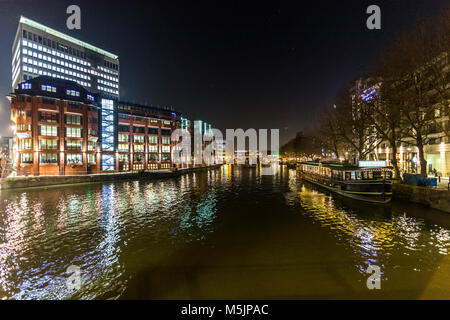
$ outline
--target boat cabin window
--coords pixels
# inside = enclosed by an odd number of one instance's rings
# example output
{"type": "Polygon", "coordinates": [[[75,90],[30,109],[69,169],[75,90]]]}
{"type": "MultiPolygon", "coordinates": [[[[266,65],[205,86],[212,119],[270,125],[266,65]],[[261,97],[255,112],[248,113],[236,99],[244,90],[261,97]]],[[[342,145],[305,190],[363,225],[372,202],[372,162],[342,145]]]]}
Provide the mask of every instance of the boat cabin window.
{"type": "Polygon", "coordinates": [[[373,178],[376,179],[381,179],[382,177],[381,171],[374,171],[372,172],[373,174],[373,178]]]}

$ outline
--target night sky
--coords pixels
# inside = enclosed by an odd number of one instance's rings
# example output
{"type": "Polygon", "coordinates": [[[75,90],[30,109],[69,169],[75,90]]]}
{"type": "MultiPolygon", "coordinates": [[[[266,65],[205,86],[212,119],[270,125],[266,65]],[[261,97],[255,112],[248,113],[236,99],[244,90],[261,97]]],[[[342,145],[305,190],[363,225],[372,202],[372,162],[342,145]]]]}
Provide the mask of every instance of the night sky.
{"type": "Polygon", "coordinates": [[[188,118],[205,120],[217,128],[279,128],[282,143],[293,137],[297,131],[306,129],[314,120],[315,110],[331,104],[339,87],[356,78],[401,31],[411,27],[420,19],[437,14],[449,1],[444,0],[298,1],[175,1],[91,1],[0,0],[0,135],[10,135],[9,104],[5,97],[11,90],[11,49],[20,14],[67,34],[119,55],[121,70],[121,100],[171,106],[185,114],[188,118]],[[366,7],[372,4],[380,5],[382,14],[382,30],[371,31],[366,28],[366,7]],[[79,4],[82,14],[82,30],[67,30],[66,25],[66,7],[72,4],[79,4]]]}

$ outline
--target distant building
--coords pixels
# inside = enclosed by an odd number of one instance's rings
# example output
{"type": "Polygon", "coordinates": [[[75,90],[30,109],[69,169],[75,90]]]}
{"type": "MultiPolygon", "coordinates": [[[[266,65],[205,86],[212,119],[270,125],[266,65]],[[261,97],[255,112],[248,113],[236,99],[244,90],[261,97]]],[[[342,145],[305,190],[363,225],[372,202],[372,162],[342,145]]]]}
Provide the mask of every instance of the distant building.
{"type": "MultiPolygon", "coordinates": [[[[212,126],[206,122],[201,120],[191,120],[192,125],[191,136],[191,145],[193,158],[193,162],[194,166],[197,165],[201,165],[205,164],[205,159],[203,159],[203,152],[205,148],[210,142],[204,142],[203,136],[208,134],[212,134],[212,126]]],[[[207,163],[210,164],[212,163],[207,163]]]]}
{"type": "MultiPolygon", "coordinates": [[[[216,156],[219,161],[224,164],[228,162],[227,155],[226,144],[226,140],[217,140],[215,141],[216,151],[215,149],[216,156]]],[[[232,155],[230,156],[230,160],[231,162],[232,155]]]]}
{"type": "Polygon", "coordinates": [[[101,93],[106,97],[119,98],[119,61],[118,56],[107,51],[69,36],[22,16],[19,23],[12,49],[12,89],[16,90],[19,83],[42,75],[55,78],[74,81],[93,93],[101,93]]]}
{"type": "Polygon", "coordinates": [[[0,158],[3,159],[10,159],[11,157],[11,153],[13,149],[13,137],[0,137],[0,158]]]}

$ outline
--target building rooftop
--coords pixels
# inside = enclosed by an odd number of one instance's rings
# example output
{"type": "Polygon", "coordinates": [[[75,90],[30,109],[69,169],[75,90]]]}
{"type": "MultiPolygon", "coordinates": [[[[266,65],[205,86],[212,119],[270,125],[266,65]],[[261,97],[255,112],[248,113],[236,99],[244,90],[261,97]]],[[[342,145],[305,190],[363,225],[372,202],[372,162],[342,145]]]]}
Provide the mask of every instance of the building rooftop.
{"type": "Polygon", "coordinates": [[[72,43],[106,56],[113,59],[118,59],[118,56],[105,50],[99,48],[77,39],[58,31],[41,24],[28,18],[21,16],[20,23],[22,23],[43,31],[44,32],[48,33],[72,43]]]}

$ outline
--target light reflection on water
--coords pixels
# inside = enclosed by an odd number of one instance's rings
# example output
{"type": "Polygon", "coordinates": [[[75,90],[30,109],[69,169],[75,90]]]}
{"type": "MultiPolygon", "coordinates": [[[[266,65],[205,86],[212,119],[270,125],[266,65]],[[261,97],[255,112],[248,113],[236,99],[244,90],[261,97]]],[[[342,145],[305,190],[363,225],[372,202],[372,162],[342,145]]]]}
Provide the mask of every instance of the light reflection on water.
{"type": "Polygon", "coordinates": [[[338,198],[299,180],[294,170],[280,169],[275,176],[261,176],[259,170],[224,166],[218,169],[184,175],[178,178],[156,181],[133,181],[18,191],[3,191],[0,196],[0,298],[30,299],[99,298],[229,298],[329,297],[333,298],[358,297],[361,293],[371,297],[365,287],[366,271],[369,265],[377,265],[382,269],[383,297],[419,297],[428,290],[434,290],[434,280],[441,284],[435,288],[444,296],[449,294],[448,276],[441,276],[442,270],[449,270],[446,258],[450,242],[450,219],[436,212],[419,206],[395,203],[387,207],[376,207],[338,198]],[[81,266],[83,283],[80,292],[71,292],[66,285],[66,268],[71,265],[81,266]],[[146,280],[152,287],[139,288],[146,280]],[[438,224],[429,217],[440,217],[438,224]]]}

